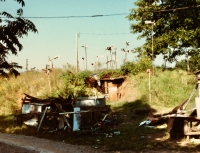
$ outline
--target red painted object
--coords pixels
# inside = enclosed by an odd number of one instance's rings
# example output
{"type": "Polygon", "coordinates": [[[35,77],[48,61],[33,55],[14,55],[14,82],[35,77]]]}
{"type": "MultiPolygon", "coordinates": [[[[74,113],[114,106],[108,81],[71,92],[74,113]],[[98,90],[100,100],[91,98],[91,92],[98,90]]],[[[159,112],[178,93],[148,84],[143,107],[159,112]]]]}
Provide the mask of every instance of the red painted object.
{"type": "Polygon", "coordinates": [[[151,69],[147,69],[147,71],[146,72],[150,74],[151,77],[152,75],[152,70],[151,69]]]}

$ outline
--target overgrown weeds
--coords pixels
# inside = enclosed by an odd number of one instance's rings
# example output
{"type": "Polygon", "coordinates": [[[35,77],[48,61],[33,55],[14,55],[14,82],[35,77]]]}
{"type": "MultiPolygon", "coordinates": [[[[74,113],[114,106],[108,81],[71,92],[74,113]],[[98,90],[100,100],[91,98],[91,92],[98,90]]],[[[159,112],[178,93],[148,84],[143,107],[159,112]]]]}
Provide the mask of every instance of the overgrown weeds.
{"type": "MultiPolygon", "coordinates": [[[[0,79],[0,102],[1,108],[0,131],[2,132],[15,133],[29,135],[62,141],[68,143],[84,145],[89,145],[92,147],[108,150],[120,151],[121,150],[132,150],[136,151],[143,150],[152,150],[156,148],[160,149],[187,150],[192,148],[188,148],[170,146],[166,131],[166,125],[159,129],[155,127],[138,127],[139,123],[145,120],[149,114],[144,114],[136,115],[134,110],[141,109],[148,109],[152,111],[152,113],[164,113],[172,109],[185,99],[188,99],[196,83],[195,77],[191,75],[187,75],[187,72],[180,70],[168,70],[162,71],[162,69],[156,68],[153,75],[150,79],[151,87],[149,91],[149,77],[145,70],[136,74],[129,74],[124,91],[132,93],[127,97],[114,102],[107,101],[107,104],[111,106],[113,114],[118,123],[114,128],[107,128],[93,135],[90,130],[78,132],[60,131],[48,132],[42,131],[38,133],[35,128],[24,126],[14,126],[12,116],[16,110],[20,111],[20,99],[24,92],[37,97],[55,97],[59,95],[67,99],[67,98],[74,99],[79,96],[93,94],[86,85],[84,81],[90,74],[90,72],[84,72],[78,75],[75,74],[69,71],[62,72],[61,70],[57,70],[52,74],[48,77],[43,73],[35,71],[22,73],[20,77],[16,78],[11,78],[8,80],[0,79]],[[152,100],[150,104],[149,97],[149,92],[150,92],[152,100]],[[114,132],[120,132],[120,135],[114,135],[114,132]],[[53,88],[51,94],[50,92],[49,87],[53,88]],[[106,135],[112,133],[110,137],[106,135]],[[130,96],[134,94],[134,98],[130,96]]],[[[191,100],[189,108],[193,107],[195,94],[191,100]]],[[[198,147],[191,149],[196,151],[198,147]]]]}

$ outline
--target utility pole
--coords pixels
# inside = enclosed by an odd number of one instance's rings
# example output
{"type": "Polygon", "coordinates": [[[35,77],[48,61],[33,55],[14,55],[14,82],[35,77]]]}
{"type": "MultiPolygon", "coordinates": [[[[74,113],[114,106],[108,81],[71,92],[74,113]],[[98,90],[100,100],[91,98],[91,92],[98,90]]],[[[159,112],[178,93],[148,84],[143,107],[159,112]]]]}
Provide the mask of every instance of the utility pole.
{"type": "Polygon", "coordinates": [[[107,57],[107,63],[106,61],[107,67],[107,71],[108,69],[108,54],[107,57]]]}
{"type": "Polygon", "coordinates": [[[154,28],[153,28],[155,24],[155,22],[149,21],[145,21],[145,24],[151,24],[152,26],[152,72],[153,70],[152,74],[154,75],[154,46],[153,48],[154,44],[153,41],[154,43],[153,36],[154,32],[153,31],[154,28]]]}
{"type": "Polygon", "coordinates": [[[77,73],[79,68],[78,55],[78,33],[76,33],[76,71],[77,73]]]}
{"type": "Polygon", "coordinates": [[[114,62],[115,60],[115,66],[117,70],[117,63],[116,56],[116,52],[117,48],[115,48],[115,53],[114,51],[115,58],[114,62]]]}
{"type": "Polygon", "coordinates": [[[83,46],[81,47],[84,47],[85,51],[85,55],[86,65],[86,71],[87,69],[87,52],[86,48],[88,48],[88,46],[86,46],[86,44],[83,46]]]}

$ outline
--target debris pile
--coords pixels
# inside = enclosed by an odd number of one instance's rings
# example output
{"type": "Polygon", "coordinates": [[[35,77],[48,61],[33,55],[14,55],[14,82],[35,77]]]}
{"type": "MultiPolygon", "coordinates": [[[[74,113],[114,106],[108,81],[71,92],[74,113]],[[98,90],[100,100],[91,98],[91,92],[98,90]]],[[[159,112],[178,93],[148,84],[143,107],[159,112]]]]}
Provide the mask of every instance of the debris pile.
{"type": "Polygon", "coordinates": [[[55,131],[53,130],[60,129],[67,129],[71,131],[75,131],[87,128],[91,129],[91,128],[95,123],[99,122],[103,114],[106,114],[110,112],[110,107],[109,105],[105,105],[105,97],[94,97],[92,100],[90,97],[86,98],[86,97],[83,98],[79,97],[76,101],[72,102],[64,99],[62,97],[56,98],[41,99],[31,96],[27,94],[24,94],[24,96],[22,100],[22,104],[21,113],[14,116],[15,123],[19,125],[20,124],[24,124],[37,127],[37,131],[44,130],[55,131]]]}

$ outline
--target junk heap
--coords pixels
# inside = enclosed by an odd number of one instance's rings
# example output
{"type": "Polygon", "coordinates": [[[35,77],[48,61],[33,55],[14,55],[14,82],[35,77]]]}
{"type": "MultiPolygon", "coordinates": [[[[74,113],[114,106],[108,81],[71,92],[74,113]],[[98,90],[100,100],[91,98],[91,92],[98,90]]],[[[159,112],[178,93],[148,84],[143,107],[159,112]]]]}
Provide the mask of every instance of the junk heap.
{"type": "Polygon", "coordinates": [[[82,97],[77,98],[75,102],[70,102],[60,97],[56,98],[40,99],[29,95],[24,93],[24,97],[22,99],[22,104],[21,113],[14,116],[14,122],[18,125],[22,125],[23,123],[30,126],[35,126],[37,129],[37,131],[44,130],[49,130],[66,129],[72,131],[77,131],[85,129],[91,129],[92,126],[100,121],[104,116],[104,121],[106,120],[105,118],[106,114],[109,114],[111,109],[109,105],[106,105],[106,100],[104,96],[100,96],[82,97]]]}

